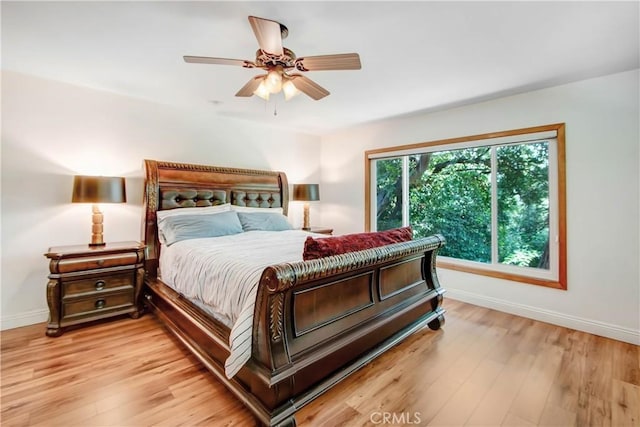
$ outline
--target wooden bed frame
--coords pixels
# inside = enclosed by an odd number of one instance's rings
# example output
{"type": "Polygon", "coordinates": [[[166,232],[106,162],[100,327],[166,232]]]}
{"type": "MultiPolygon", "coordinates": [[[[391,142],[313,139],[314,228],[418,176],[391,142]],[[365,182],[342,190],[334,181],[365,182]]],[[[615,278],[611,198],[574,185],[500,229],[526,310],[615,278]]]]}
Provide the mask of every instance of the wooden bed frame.
{"type": "Polygon", "coordinates": [[[229,329],[162,282],[158,276],[159,245],[156,222],[156,211],[169,208],[185,208],[229,202],[233,204],[268,208],[282,207],[286,215],[288,204],[288,183],[284,173],[278,172],[226,168],[145,160],[145,175],[143,238],[146,247],[146,278],[143,292],[145,308],[154,312],[190,351],[251,410],[262,425],[296,426],[295,415],[297,410],[414,332],[427,325],[435,331],[445,323],[441,306],[444,291],[439,285],[435,268],[436,253],[445,241],[438,235],[403,243],[310,261],[275,265],[264,269],[257,292],[253,328],[252,355],[248,363],[230,380],[224,374],[224,363],[229,354],[229,329]]]}

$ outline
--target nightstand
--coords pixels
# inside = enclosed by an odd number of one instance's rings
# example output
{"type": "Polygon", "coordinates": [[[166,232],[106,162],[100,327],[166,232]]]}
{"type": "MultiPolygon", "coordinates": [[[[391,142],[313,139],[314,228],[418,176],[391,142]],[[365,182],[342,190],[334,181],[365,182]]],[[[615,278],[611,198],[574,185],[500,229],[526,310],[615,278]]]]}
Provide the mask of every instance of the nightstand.
{"type": "Polygon", "coordinates": [[[304,230],[306,231],[314,233],[332,235],[334,229],[325,227],[317,226],[311,226],[309,230],[304,230]]]}
{"type": "Polygon", "coordinates": [[[128,314],[135,319],[140,315],[139,297],[144,278],[144,245],[138,242],[118,242],[94,247],[83,245],[52,247],[45,255],[50,261],[49,267],[50,273],[47,288],[47,300],[50,312],[46,335],[54,337],[62,334],[65,327],[124,314],[128,314]]]}

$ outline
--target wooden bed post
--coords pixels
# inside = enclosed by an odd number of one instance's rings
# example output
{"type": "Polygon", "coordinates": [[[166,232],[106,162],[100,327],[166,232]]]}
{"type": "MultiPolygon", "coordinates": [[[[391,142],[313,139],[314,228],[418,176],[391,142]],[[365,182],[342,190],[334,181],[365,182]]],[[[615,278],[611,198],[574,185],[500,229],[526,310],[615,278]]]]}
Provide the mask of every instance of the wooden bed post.
{"type": "Polygon", "coordinates": [[[156,277],[157,273],[159,253],[159,242],[157,234],[156,213],[159,207],[159,186],[157,162],[150,160],[144,160],[145,186],[143,198],[143,205],[144,211],[142,225],[142,241],[146,244],[145,251],[145,273],[151,277],[156,277]]]}

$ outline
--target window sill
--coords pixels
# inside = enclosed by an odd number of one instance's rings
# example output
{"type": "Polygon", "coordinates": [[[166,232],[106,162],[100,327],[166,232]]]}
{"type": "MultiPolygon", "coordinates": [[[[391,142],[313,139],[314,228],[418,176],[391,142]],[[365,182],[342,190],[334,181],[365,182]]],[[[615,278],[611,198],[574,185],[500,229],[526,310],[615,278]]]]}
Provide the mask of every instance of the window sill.
{"type": "Polygon", "coordinates": [[[551,280],[538,278],[506,272],[464,265],[448,261],[438,260],[436,266],[440,268],[481,275],[506,280],[552,288],[563,290],[567,290],[566,280],[551,280]]]}

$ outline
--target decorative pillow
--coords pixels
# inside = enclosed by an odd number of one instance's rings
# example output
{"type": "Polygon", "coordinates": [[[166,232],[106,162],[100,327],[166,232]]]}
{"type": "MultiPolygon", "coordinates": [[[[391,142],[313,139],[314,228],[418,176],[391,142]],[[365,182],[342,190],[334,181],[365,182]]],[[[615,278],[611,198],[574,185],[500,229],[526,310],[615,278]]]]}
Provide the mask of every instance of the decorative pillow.
{"type": "Polygon", "coordinates": [[[273,214],[275,213],[283,215],[283,207],[273,208],[267,208],[249,207],[243,206],[231,205],[230,209],[237,212],[254,213],[260,213],[273,214]]]}
{"type": "MultiPolygon", "coordinates": [[[[293,228],[284,215],[277,213],[242,212],[236,212],[244,231],[279,231],[290,230],[293,228]]],[[[271,209],[262,209],[265,210],[273,210],[271,209]]]]}
{"type": "Polygon", "coordinates": [[[303,259],[308,260],[315,259],[378,247],[401,242],[412,240],[412,228],[409,226],[379,232],[363,233],[359,233],[333,237],[321,238],[314,238],[310,236],[306,239],[303,252],[303,259]]]}
{"type": "Polygon", "coordinates": [[[159,234],[161,242],[169,246],[176,242],[189,239],[213,237],[235,234],[243,232],[242,226],[236,212],[229,211],[205,215],[201,214],[191,215],[183,215],[171,216],[164,219],[159,227],[159,234]]]}
{"type": "Polygon", "coordinates": [[[159,222],[168,217],[180,215],[193,215],[208,214],[222,212],[227,212],[231,210],[231,206],[230,203],[227,203],[218,205],[205,207],[182,208],[178,208],[165,210],[160,210],[156,212],[157,220],[159,222]]]}

